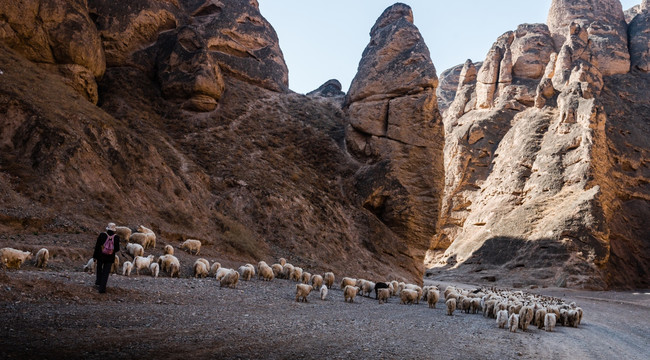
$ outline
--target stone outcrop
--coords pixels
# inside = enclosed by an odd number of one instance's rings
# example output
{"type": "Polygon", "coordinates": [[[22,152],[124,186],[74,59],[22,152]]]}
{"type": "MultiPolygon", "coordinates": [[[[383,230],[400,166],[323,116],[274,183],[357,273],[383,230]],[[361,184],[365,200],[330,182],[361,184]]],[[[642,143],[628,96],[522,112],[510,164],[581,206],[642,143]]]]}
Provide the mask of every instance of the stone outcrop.
{"type": "MultiPolygon", "coordinates": [[[[643,122],[633,113],[650,101],[641,99],[647,85],[646,75],[631,75],[625,21],[618,1],[571,1],[555,0],[549,13],[548,24],[523,25],[496,40],[474,81],[460,82],[454,101],[445,114],[445,192],[442,205],[439,234],[432,243],[427,258],[430,276],[489,280],[519,285],[538,284],[595,288],[614,286],[647,286],[648,260],[647,254],[650,244],[635,212],[647,213],[650,190],[631,179],[648,179],[648,168],[637,160],[648,150],[647,129],[641,130],[643,122]],[[640,137],[628,138],[633,127],[640,137]],[[616,184],[626,184],[623,191],[616,184]]],[[[643,56],[634,56],[635,42],[644,43],[643,30],[636,30],[629,40],[634,67],[643,71],[643,56]]],[[[467,61],[462,71],[473,75],[472,63],[467,61]]]]}
{"type": "Polygon", "coordinates": [[[650,10],[647,6],[642,8],[639,14],[634,17],[629,24],[628,32],[629,36],[629,41],[630,59],[632,68],[646,72],[650,72],[650,10]]]}
{"type": "Polygon", "coordinates": [[[474,77],[471,79],[465,79],[464,82],[476,81],[476,77],[477,71],[482,67],[482,62],[471,63],[471,60],[467,60],[472,64],[472,74],[467,74],[468,69],[466,69],[464,75],[460,74],[466,66],[468,66],[467,62],[463,64],[460,64],[444,71],[439,77],[439,83],[436,92],[439,110],[443,115],[447,110],[455,99],[459,86],[459,82],[461,82],[461,76],[465,77],[468,75],[474,77]]]}
{"type": "Polygon", "coordinates": [[[91,102],[97,103],[98,97],[96,79],[102,77],[106,66],[104,53],[98,32],[89,15],[86,0],[28,0],[20,2],[4,0],[0,5],[0,41],[19,52],[29,59],[65,76],[66,82],[91,102]]]}
{"type": "Polygon", "coordinates": [[[338,80],[334,79],[330,79],[322,85],[316,89],[306,94],[306,95],[310,96],[331,97],[341,97],[346,95],[342,90],[342,85],[338,80]]]}
{"type": "Polygon", "coordinates": [[[370,42],[364,51],[355,77],[347,94],[348,99],[347,111],[351,126],[347,135],[348,150],[368,164],[358,176],[358,191],[363,200],[363,205],[397,234],[408,245],[414,259],[421,261],[429,241],[435,233],[442,188],[442,145],[444,141],[441,119],[437,108],[435,92],[438,82],[435,69],[431,61],[428,49],[418,30],[414,25],[412,10],[406,5],[398,3],[386,9],[370,31],[370,42]]]}

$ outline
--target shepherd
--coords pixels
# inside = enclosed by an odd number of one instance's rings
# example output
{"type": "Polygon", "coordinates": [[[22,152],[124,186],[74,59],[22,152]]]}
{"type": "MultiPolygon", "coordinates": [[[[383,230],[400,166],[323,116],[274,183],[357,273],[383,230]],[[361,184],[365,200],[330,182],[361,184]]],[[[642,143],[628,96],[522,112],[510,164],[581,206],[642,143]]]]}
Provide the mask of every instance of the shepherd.
{"type": "Polygon", "coordinates": [[[111,268],[115,260],[116,253],[120,250],[120,239],[116,232],[116,223],[109,223],[106,228],[106,232],[100,233],[97,239],[93,255],[97,265],[96,270],[96,280],[95,284],[98,288],[99,293],[106,293],[106,287],[111,268]]]}

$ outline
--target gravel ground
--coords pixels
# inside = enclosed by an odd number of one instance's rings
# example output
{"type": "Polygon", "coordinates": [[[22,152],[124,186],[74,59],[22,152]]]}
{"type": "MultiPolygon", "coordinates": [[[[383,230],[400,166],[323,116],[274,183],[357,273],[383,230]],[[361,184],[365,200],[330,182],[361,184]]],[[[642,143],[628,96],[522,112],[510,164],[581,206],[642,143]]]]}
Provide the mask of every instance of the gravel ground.
{"type": "Polygon", "coordinates": [[[111,275],[107,294],[98,294],[93,285],[95,276],[74,270],[57,271],[26,269],[0,273],[0,359],[51,358],[79,358],[90,359],[150,357],[181,358],[191,357],[230,359],[246,358],[283,359],[307,358],[444,359],[470,358],[493,359],[533,358],[572,359],[616,358],[645,359],[650,352],[648,332],[650,328],[650,297],[649,293],[572,291],[565,289],[539,289],[535,291],[576,301],[586,312],[580,328],[557,327],[556,332],[548,333],[533,327],[526,332],[511,333],[497,328],[493,319],[457,312],[447,317],[442,301],[434,310],[422,302],[418,305],[401,305],[396,297],[379,306],[374,299],[357,297],[354,303],[344,303],[341,290],[333,288],[324,302],[313,291],[307,303],[295,303],[295,282],[285,280],[240,282],[238,289],[220,288],[216,279],[170,278],[164,277],[155,279],[147,275],[127,277],[111,275]]]}

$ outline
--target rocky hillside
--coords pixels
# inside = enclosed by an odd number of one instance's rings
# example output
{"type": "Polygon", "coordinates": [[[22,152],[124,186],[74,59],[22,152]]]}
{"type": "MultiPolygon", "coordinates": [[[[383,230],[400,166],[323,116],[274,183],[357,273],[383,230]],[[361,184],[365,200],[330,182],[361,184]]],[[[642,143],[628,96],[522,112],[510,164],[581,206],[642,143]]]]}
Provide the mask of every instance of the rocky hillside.
{"type": "Polygon", "coordinates": [[[5,234],[87,234],[90,240],[109,220],[134,228],[140,224],[153,228],[163,242],[176,243],[187,238],[200,238],[212,253],[248,262],[282,256],[317,271],[332,270],[371,278],[388,277],[420,282],[426,264],[432,277],[527,285],[552,285],[593,288],[649,286],[650,232],[643,227],[650,216],[650,171],[648,167],[649,62],[647,1],[624,13],[618,0],[553,1],[546,24],[524,24],[498,38],[482,63],[469,61],[443,73],[440,82],[423,38],[414,24],[411,8],[399,3],[387,8],[373,26],[356,75],[346,94],[335,79],[304,96],[288,90],[288,72],[275,31],[261,14],[256,0],[138,0],[125,3],[106,0],[28,0],[0,3],[0,231],[5,234]]]}
{"type": "Polygon", "coordinates": [[[427,259],[432,275],[496,281],[508,279],[520,284],[539,284],[595,288],[618,286],[646,287],[650,285],[650,233],[645,224],[650,217],[649,110],[648,4],[645,0],[628,25],[618,0],[579,1],[553,0],[546,24],[524,24],[498,38],[479,69],[468,59],[456,79],[441,81],[457,83],[455,98],[445,113],[445,188],[439,234],[432,243],[427,259]]]}
{"type": "MultiPolygon", "coordinates": [[[[413,24],[411,9],[401,4],[386,11],[372,30],[382,47],[396,49],[395,59],[380,59],[390,66],[417,49],[412,67],[398,70],[406,76],[424,69],[423,75],[403,89],[392,76],[380,80],[371,65],[363,66],[356,82],[359,93],[348,104],[337,80],[306,96],[288,91],[288,71],[274,30],[259,12],[257,1],[138,0],[125,5],[109,0],[34,0],[0,5],[0,140],[0,230],[4,233],[88,233],[91,240],[108,220],[134,228],[141,223],[154,229],[163,241],[173,243],[195,237],[225,256],[248,261],[281,257],[319,271],[347,272],[369,277],[389,277],[421,282],[424,256],[436,223],[424,220],[437,217],[442,187],[442,126],[434,95],[437,78],[426,46],[413,24]],[[395,112],[378,125],[390,123],[388,134],[369,134],[352,128],[346,112],[371,99],[393,106],[395,112]],[[420,104],[425,104],[416,120],[396,110],[420,104]],[[355,139],[355,154],[347,152],[346,139],[355,139]],[[368,151],[357,151],[362,142],[368,142],[368,151]],[[414,41],[404,42],[400,34],[407,33],[414,41]]],[[[362,63],[370,63],[380,58],[374,50],[367,50],[362,63]]],[[[370,116],[365,108],[357,111],[359,119],[370,116]]]]}

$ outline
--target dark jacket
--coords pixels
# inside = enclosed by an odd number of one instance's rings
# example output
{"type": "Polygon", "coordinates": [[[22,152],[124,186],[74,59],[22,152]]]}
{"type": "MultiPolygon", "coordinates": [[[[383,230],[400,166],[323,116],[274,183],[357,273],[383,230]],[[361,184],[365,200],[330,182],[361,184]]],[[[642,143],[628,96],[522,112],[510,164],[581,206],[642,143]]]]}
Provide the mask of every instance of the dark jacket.
{"type": "Polygon", "coordinates": [[[108,231],[100,234],[97,239],[93,255],[93,259],[99,260],[103,262],[115,262],[115,255],[120,249],[120,239],[118,235],[115,235],[114,240],[114,250],[113,254],[107,255],[109,254],[103,254],[102,250],[103,246],[109,235],[116,234],[112,231],[108,231]]]}

